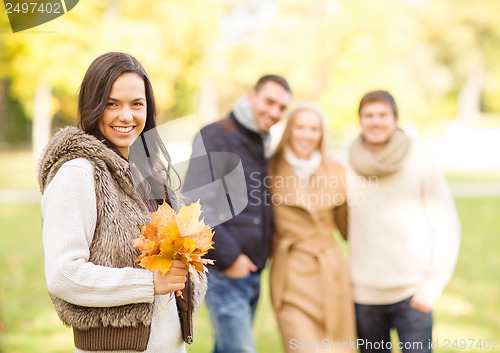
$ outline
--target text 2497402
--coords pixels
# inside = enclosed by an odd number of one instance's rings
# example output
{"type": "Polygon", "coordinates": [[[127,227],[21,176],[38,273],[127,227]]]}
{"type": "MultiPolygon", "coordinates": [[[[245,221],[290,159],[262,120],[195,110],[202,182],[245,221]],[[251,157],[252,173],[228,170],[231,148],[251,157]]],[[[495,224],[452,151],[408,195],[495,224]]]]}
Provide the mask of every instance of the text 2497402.
{"type": "Polygon", "coordinates": [[[46,13],[51,13],[60,14],[64,13],[64,12],[61,6],[61,2],[56,2],[52,3],[48,2],[36,2],[30,1],[32,2],[18,2],[14,3],[8,2],[5,3],[6,9],[6,14],[18,13],[22,13],[26,14],[28,13],[32,14],[39,13],[41,14],[46,13]]]}

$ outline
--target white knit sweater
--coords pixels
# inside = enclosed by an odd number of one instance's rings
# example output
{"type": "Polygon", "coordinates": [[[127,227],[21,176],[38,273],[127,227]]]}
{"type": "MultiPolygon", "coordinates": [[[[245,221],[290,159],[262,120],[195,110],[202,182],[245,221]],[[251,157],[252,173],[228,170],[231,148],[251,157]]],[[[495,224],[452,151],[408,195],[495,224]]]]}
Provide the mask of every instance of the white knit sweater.
{"type": "MultiPolygon", "coordinates": [[[[89,261],[89,248],[92,241],[97,219],[96,199],[94,184],[94,173],[92,164],[85,159],[79,158],[65,163],[59,170],[44,192],[41,206],[43,221],[43,243],[45,259],[45,270],[47,286],[50,293],[68,302],[81,306],[102,307],[155,302],[150,337],[146,353],[182,353],[186,352],[182,337],[175,299],[171,300],[164,310],[159,313],[159,308],[167,302],[169,295],[154,295],[153,274],[147,270],[132,268],[112,268],[95,265],[89,261]]],[[[76,348],[75,352],[81,353],[86,352],[76,348]]]]}
{"type": "Polygon", "coordinates": [[[412,147],[401,169],[393,174],[379,179],[365,179],[357,175],[346,162],[347,185],[349,204],[349,229],[350,267],[355,303],[372,305],[396,303],[413,295],[418,296],[421,301],[432,307],[453,273],[458,253],[460,237],[460,225],[452,197],[444,177],[430,159],[421,154],[416,147],[412,147]]]}

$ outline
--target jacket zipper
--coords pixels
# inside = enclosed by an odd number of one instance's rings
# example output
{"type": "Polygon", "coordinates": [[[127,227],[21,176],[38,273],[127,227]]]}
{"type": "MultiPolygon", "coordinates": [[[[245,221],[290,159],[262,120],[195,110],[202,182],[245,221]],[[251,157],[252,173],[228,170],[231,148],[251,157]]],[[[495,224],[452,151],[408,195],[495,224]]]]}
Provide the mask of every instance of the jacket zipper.
{"type": "Polygon", "coordinates": [[[188,288],[187,315],[187,322],[188,334],[186,337],[186,343],[190,345],[193,343],[193,326],[191,322],[192,320],[192,304],[193,296],[191,279],[189,277],[188,279],[188,288]]]}

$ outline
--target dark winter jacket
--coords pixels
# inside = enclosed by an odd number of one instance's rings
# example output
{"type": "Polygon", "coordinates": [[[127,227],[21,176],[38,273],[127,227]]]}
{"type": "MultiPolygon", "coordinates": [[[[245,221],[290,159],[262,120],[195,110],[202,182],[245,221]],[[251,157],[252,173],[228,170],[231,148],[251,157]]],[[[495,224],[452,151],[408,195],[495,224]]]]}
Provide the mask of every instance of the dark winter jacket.
{"type": "Polygon", "coordinates": [[[214,248],[206,257],[216,260],[215,266],[222,270],[228,268],[241,253],[247,255],[257,266],[259,270],[263,269],[270,252],[271,232],[271,212],[269,198],[267,171],[268,161],[264,156],[264,148],[261,136],[240,124],[231,113],[227,118],[204,127],[197,136],[193,144],[193,153],[183,188],[184,195],[193,202],[200,198],[206,223],[214,227],[214,248]]]}

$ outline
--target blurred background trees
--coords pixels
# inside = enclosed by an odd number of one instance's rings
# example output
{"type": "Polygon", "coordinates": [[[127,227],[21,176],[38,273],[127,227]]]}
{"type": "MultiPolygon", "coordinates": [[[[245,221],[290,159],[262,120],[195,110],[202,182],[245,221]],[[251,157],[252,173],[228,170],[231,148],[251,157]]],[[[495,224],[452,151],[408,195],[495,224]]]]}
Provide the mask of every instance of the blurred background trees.
{"type": "Polygon", "coordinates": [[[55,127],[70,124],[75,120],[77,91],[85,70],[93,59],[104,52],[116,50],[129,52],[143,62],[152,79],[163,122],[196,113],[202,124],[214,120],[229,111],[233,102],[249,88],[261,74],[272,72],[284,75],[291,82],[295,101],[315,100],[325,108],[333,131],[341,135],[356,126],[356,110],[359,99],[366,90],[382,88],[390,90],[398,100],[404,121],[419,127],[437,120],[459,119],[469,123],[500,113],[500,24],[497,17],[500,5],[497,0],[480,0],[465,3],[458,0],[350,0],[183,0],[102,1],[84,0],[64,16],[41,26],[14,34],[10,30],[5,11],[0,16],[0,147],[6,148],[20,144],[32,145],[36,156],[55,127]]]}
{"type": "MultiPolygon", "coordinates": [[[[314,100],[325,108],[337,152],[357,130],[357,106],[362,94],[371,89],[388,89],[396,96],[401,114],[401,123],[409,131],[420,135],[419,143],[428,143],[433,156],[445,162],[463,227],[463,243],[455,275],[436,311],[437,324],[435,335],[442,347],[443,339],[493,339],[500,333],[499,297],[498,216],[500,188],[500,159],[493,151],[500,150],[500,0],[206,0],[82,0],[69,13],[41,26],[13,34],[4,7],[0,5],[0,204],[0,220],[3,232],[0,237],[0,276],[1,316],[8,330],[0,332],[0,352],[67,352],[73,347],[71,330],[61,325],[48,298],[43,273],[39,196],[36,179],[36,164],[28,152],[32,147],[34,159],[56,128],[75,123],[78,87],[89,64],[100,54],[110,51],[126,51],[142,61],[152,80],[160,112],[160,123],[195,114],[202,125],[225,115],[237,99],[252,86],[260,75],[273,72],[287,76],[294,91],[294,104],[303,100],[314,100]]],[[[281,343],[270,305],[268,291],[263,289],[262,307],[257,315],[257,341],[260,352],[281,352],[281,343]]],[[[190,154],[189,130],[178,122],[163,125],[168,131],[167,143],[175,138],[173,159],[184,163],[190,154]]],[[[213,342],[208,315],[203,306],[197,315],[194,352],[208,352],[213,342]]]]}

